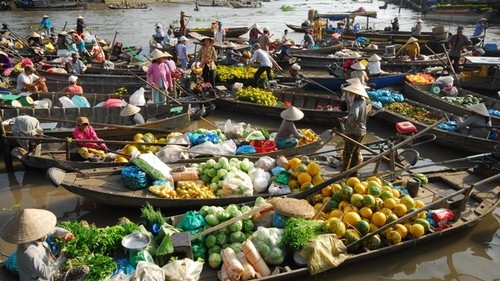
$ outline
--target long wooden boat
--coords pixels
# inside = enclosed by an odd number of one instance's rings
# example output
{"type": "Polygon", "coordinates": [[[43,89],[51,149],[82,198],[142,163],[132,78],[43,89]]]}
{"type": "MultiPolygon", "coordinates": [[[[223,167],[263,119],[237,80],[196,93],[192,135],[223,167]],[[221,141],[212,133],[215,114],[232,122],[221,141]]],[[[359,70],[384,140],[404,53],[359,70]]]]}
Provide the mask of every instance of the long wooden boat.
{"type": "Polygon", "coordinates": [[[488,91],[496,93],[496,92],[500,91],[500,57],[482,57],[466,56],[465,58],[466,62],[463,66],[463,70],[460,74],[461,78],[461,83],[462,87],[488,91]]]}
{"type": "MultiPolygon", "coordinates": [[[[131,74],[127,75],[116,75],[94,74],[88,74],[84,73],[78,75],[78,82],[82,84],[91,83],[100,83],[104,84],[105,82],[110,83],[135,84],[144,84],[144,82],[139,78],[131,74]]],[[[72,74],[65,73],[51,72],[43,70],[38,69],[39,76],[45,77],[49,81],[55,81],[68,83],[68,77],[72,74]]],[[[146,75],[145,72],[141,78],[145,79],[146,75]]]]}
{"type": "MultiPolygon", "coordinates": [[[[470,115],[470,111],[465,106],[459,105],[442,98],[441,96],[431,93],[429,85],[423,85],[413,84],[407,81],[403,82],[404,90],[404,96],[405,96],[413,100],[417,100],[422,103],[430,105],[437,108],[463,117],[466,114],[470,115]]],[[[488,109],[500,110],[500,100],[479,94],[459,87],[459,92],[458,97],[472,96],[481,99],[485,104],[488,109]]],[[[496,116],[491,116],[492,124],[494,126],[500,126],[500,117],[496,116]]]]}
{"type": "Polygon", "coordinates": [[[423,19],[433,21],[446,22],[467,23],[472,24],[476,23],[479,18],[486,18],[488,21],[493,22],[495,21],[495,11],[490,7],[486,6],[466,7],[462,6],[442,5],[438,5],[437,7],[429,9],[423,15],[423,19]]]}
{"type": "MultiPolygon", "coordinates": [[[[341,111],[339,98],[331,95],[325,95],[311,94],[286,90],[275,90],[274,94],[280,102],[290,102],[290,104],[301,109],[304,113],[304,117],[300,122],[333,126],[339,127],[338,118],[346,116],[347,112],[341,111]],[[325,109],[328,107],[330,110],[325,109]]],[[[222,110],[249,114],[281,119],[280,114],[284,109],[283,107],[269,106],[251,102],[236,100],[231,96],[217,98],[214,102],[217,108],[222,110]]]]}
{"type": "MultiPolygon", "coordinates": [[[[346,79],[342,77],[337,77],[329,75],[324,75],[322,76],[308,76],[304,81],[304,88],[308,90],[321,90],[325,88],[332,90],[340,90],[342,85],[347,83],[346,79]]],[[[398,73],[396,74],[391,74],[387,75],[370,77],[368,83],[373,86],[373,88],[377,89],[381,88],[394,86],[399,84],[405,79],[405,74],[398,73]]],[[[286,78],[283,79],[286,80],[286,78]]]]}
{"type": "Polygon", "coordinates": [[[261,8],[262,6],[261,2],[259,1],[245,1],[247,2],[239,1],[231,1],[230,4],[233,8],[261,8]]]}
{"type": "Polygon", "coordinates": [[[123,5],[113,4],[109,4],[106,6],[110,9],[147,9],[148,7],[148,5],[144,3],[140,4],[133,3],[131,4],[123,5]]]}
{"type": "Polygon", "coordinates": [[[43,11],[47,10],[56,11],[79,10],[87,8],[87,3],[78,1],[62,1],[40,0],[36,0],[28,1],[16,0],[16,7],[28,11],[43,11]]]}
{"type": "MultiPolygon", "coordinates": [[[[435,127],[429,131],[436,136],[436,143],[445,147],[461,151],[464,151],[474,153],[486,153],[494,151],[495,148],[500,142],[466,135],[458,132],[453,132],[435,127]]],[[[380,118],[380,119],[393,125],[400,122],[408,121],[414,124],[416,128],[420,131],[428,127],[428,124],[410,118],[385,108],[385,109],[377,113],[374,118],[380,118]]],[[[414,107],[420,107],[429,110],[430,118],[439,119],[446,113],[439,109],[413,101],[406,99],[404,101],[414,107]]]]}
{"type": "MultiPolygon", "coordinates": [[[[247,33],[250,29],[251,28],[245,27],[227,27],[226,30],[226,38],[236,38],[241,36],[247,33]]],[[[213,37],[213,31],[210,30],[210,28],[186,28],[186,33],[188,36],[190,32],[196,32],[204,36],[213,37]]],[[[182,35],[179,30],[179,28],[175,28],[174,30],[174,34],[176,37],[180,37],[182,35]]]]}
{"type": "Polygon", "coordinates": [[[330,45],[332,46],[321,47],[317,49],[307,50],[309,49],[301,49],[291,48],[290,50],[292,55],[303,54],[305,55],[308,54],[312,55],[317,54],[332,54],[343,49],[344,48],[344,44],[342,43],[338,43],[340,44],[330,45]]]}

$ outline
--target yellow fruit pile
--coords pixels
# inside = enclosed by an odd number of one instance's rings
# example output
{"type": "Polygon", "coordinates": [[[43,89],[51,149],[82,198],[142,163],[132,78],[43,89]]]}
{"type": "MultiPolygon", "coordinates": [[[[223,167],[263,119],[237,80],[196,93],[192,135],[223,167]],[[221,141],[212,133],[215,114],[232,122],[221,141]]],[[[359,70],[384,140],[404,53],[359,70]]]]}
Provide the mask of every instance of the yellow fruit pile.
{"type": "MultiPolygon", "coordinates": [[[[216,74],[216,79],[222,83],[246,82],[253,80],[257,68],[251,67],[231,66],[227,66],[221,65],[217,67],[216,74]]],[[[261,77],[267,77],[264,72],[261,77]]]]}
{"type": "Polygon", "coordinates": [[[319,136],[311,129],[300,129],[301,134],[305,136],[306,137],[301,139],[300,138],[298,146],[302,145],[317,141],[318,139],[319,141],[319,136]]]}
{"type": "Polygon", "coordinates": [[[406,75],[406,80],[412,83],[413,84],[429,84],[427,85],[433,84],[436,79],[431,75],[426,73],[419,73],[415,74],[410,74],[406,75]]]}
{"type": "MultiPolygon", "coordinates": [[[[131,156],[137,151],[141,153],[147,153],[149,152],[154,153],[158,152],[161,146],[157,145],[147,145],[147,143],[158,143],[163,144],[167,142],[166,138],[162,138],[156,139],[152,133],[146,133],[144,134],[140,133],[136,133],[133,138],[133,142],[137,143],[139,144],[128,144],[123,147],[120,152],[125,155],[131,156]]],[[[123,162],[122,158],[119,159],[123,162]]]]}
{"type": "Polygon", "coordinates": [[[427,212],[423,211],[410,220],[395,225],[375,236],[367,239],[362,244],[350,249],[349,245],[369,233],[377,230],[388,223],[392,222],[417,209],[421,208],[425,205],[422,201],[414,199],[408,195],[401,194],[400,190],[393,187],[391,183],[383,181],[377,177],[373,176],[364,181],[352,176],[347,181],[333,184],[323,188],[321,192],[312,196],[308,201],[317,211],[322,210],[317,218],[327,221],[329,231],[342,238],[349,251],[356,252],[361,245],[370,249],[375,249],[387,244],[397,244],[410,237],[417,239],[429,231],[430,225],[426,218],[427,212]]]}
{"type": "Polygon", "coordinates": [[[288,168],[291,172],[291,176],[289,180],[288,185],[292,192],[297,192],[304,191],[313,187],[325,181],[321,175],[321,170],[320,166],[317,162],[311,161],[307,164],[302,162],[299,158],[293,158],[288,160],[288,168]]]}
{"type": "Polygon", "coordinates": [[[212,198],[216,197],[210,187],[208,187],[201,183],[191,182],[185,182],[187,183],[180,184],[176,189],[177,198],[190,199],[194,198],[203,199],[212,198]]]}
{"type": "Polygon", "coordinates": [[[256,103],[271,106],[273,106],[277,104],[277,99],[271,91],[266,90],[258,88],[250,87],[246,87],[248,88],[238,90],[236,94],[236,99],[243,101],[255,102],[256,103]]]}

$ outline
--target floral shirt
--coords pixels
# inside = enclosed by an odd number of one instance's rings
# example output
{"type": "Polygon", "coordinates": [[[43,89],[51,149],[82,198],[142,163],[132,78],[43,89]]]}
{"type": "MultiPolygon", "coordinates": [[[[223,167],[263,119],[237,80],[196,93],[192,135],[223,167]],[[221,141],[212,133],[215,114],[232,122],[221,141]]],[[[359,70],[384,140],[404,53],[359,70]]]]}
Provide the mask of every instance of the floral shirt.
{"type": "Polygon", "coordinates": [[[207,64],[211,69],[215,68],[215,62],[217,59],[217,53],[214,47],[213,46],[207,47],[203,46],[200,50],[198,54],[198,58],[201,63],[201,68],[204,68],[207,64]]]}

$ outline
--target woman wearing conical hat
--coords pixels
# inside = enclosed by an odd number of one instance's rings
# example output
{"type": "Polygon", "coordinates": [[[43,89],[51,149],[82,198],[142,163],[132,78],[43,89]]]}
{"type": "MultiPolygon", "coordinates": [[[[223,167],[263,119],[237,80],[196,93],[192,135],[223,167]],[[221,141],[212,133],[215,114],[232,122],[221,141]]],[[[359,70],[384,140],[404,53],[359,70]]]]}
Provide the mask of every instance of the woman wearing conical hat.
{"type": "Polygon", "coordinates": [[[466,114],[463,118],[459,117],[457,121],[457,127],[459,131],[463,134],[480,138],[488,138],[490,134],[492,124],[491,121],[490,115],[484,103],[472,105],[466,108],[473,113],[469,118],[466,114]]]}
{"type": "Polygon", "coordinates": [[[350,74],[350,76],[351,80],[353,78],[358,78],[360,81],[362,85],[366,85],[369,79],[368,75],[366,72],[366,67],[360,62],[358,62],[350,66],[352,70],[350,74]]]}
{"type": "Polygon", "coordinates": [[[17,244],[16,257],[17,266],[19,271],[19,279],[23,281],[26,280],[51,280],[57,268],[54,265],[54,260],[47,243],[45,241],[46,236],[54,236],[67,241],[73,240],[75,238],[72,233],[62,228],[56,227],[57,219],[55,215],[50,211],[39,209],[31,209],[27,208],[19,211],[6,222],[2,227],[0,231],[0,237],[8,243],[17,244]]]}
{"type": "Polygon", "coordinates": [[[275,138],[277,147],[278,149],[282,149],[296,146],[298,143],[298,139],[305,137],[297,130],[295,126],[294,121],[298,121],[303,118],[304,114],[301,110],[293,106],[291,106],[285,110],[281,112],[280,116],[281,116],[283,120],[275,138]]]}
{"type": "Polygon", "coordinates": [[[414,37],[410,37],[406,44],[397,51],[396,56],[397,57],[405,55],[409,57],[412,60],[416,60],[420,55],[420,46],[418,42],[418,39],[414,37]]]}
{"type": "Polygon", "coordinates": [[[152,63],[148,69],[146,77],[147,77],[147,81],[152,87],[152,99],[154,104],[161,103],[165,103],[166,99],[164,92],[165,88],[169,92],[173,92],[173,87],[172,76],[170,71],[167,65],[163,63],[168,55],[155,48],[151,54],[152,63]]]}
{"type": "MultiPolygon", "coordinates": [[[[366,103],[365,99],[368,98],[365,88],[360,82],[355,82],[342,89],[346,94],[346,99],[348,111],[348,115],[345,119],[345,134],[352,139],[359,143],[361,142],[366,134],[366,119],[367,121],[366,103]]],[[[362,160],[359,145],[353,142],[346,140],[343,152],[342,163],[342,171],[345,171],[360,164],[362,160]]],[[[355,171],[351,176],[356,175],[355,171]]]]}
{"type": "Polygon", "coordinates": [[[368,60],[367,68],[368,70],[368,74],[371,76],[379,76],[385,72],[381,69],[381,57],[376,54],[373,54],[368,60]]]}
{"type": "Polygon", "coordinates": [[[135,125],[139,125],[145,123],[144,117],[139,113],[141,109],[141,108],[131,104],[127,104],[122,110],[120,113],[120,116],[123,117],[130,119],[131,123],[135,125]]]}

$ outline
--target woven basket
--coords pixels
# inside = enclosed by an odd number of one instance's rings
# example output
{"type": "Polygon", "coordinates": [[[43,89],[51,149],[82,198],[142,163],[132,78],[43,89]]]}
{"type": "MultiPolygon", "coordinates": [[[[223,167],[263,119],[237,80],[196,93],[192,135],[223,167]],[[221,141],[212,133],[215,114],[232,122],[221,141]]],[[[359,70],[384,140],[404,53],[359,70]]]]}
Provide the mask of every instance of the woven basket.
{"type": "Polygon", "coordinates": [[[302,200],[293,198],[278,198],[272,202],[276,212],[281,215],[288,217],[301,217],[309,219],[315,215],[315,210],[306,200],[302,200]]]}

